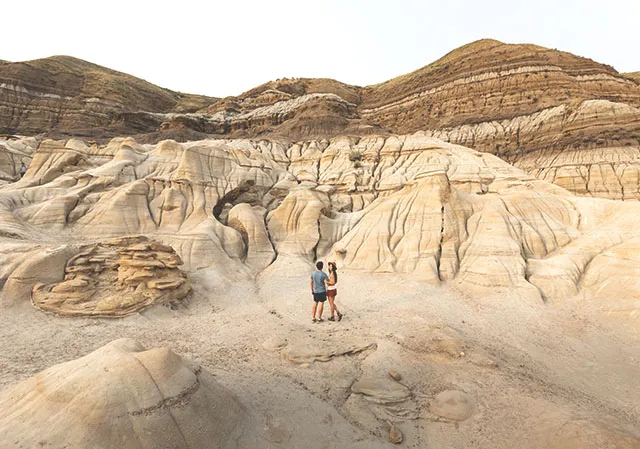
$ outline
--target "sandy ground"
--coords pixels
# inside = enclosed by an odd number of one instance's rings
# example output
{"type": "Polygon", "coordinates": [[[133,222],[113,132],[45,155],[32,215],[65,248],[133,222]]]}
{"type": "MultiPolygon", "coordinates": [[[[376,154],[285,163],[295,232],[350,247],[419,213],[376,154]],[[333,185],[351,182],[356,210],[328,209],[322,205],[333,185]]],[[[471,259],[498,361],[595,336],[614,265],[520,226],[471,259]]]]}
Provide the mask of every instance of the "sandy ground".
{"type": "Polygon", "coordinates": [[[311,301],[307,276],[261,278],[260,285],[249,281],[220,286],[211,274],[203,270],[193,277],[195,291],[187,306],[174,311],[163,306],[122,320],[65,319],[47,315],[27,305],[3,309],[0,319],[0,390],[7,388],[56,363],[78,358],[116,338],[132,337],[147,347],[168,346],[181,355],[199,362],[240,399],[249,414],[243,437],[234,443],[236,447],[295,448],[389,448],[389,423],[395,423],[405,436],[402,446],[413,448],[525,448],[640,447],[640,327],[637,320],[586,313],[575,300],[560,307],[529,304],[508,293],[481,299],[454,292],[454,287],[436,288],[396,275],[342,273],[337,303],[346,315],[342,322],[311,323],[311,301]],[[434,414],[432,406],[437,395],[444,390],[463,390],[473,401],[472,416],[459,422],[434,414]],[[396,388],[387,373],[393,369],[401,374],[400,388],[409,395],[397,403],[385,400],[388,388],[396,388]],[[367,397],[352,392],[352,384],[372,378],[379,394],[367,397]]]}

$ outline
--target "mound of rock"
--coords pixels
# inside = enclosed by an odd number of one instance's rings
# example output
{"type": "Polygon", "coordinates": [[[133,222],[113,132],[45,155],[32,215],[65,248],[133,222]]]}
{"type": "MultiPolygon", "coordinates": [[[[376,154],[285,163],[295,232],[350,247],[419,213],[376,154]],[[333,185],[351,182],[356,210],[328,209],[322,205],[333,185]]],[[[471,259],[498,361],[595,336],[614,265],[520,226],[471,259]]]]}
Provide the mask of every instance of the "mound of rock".
{"type": "Polygon", "coordinates": [[[175,303],[185,298],[191,289],[187,276],[178,267],[183,263],[172,247],[150,240],[145,237],[124,237],[110,240],[85,247],[67,262],[63,281],[49,284],[38,283],[34,286],[31,297],[32,304],[38,309],[64,316],[121,317],[135,313],[155,304],[175,303]]]}
{"type": "Polygon", "coordinates": [[[223,448],[237,430],[244,413],[234,397],[197,364],[186,361],[166,347],[147,350],[134,340],[121,338],[82,358],[51,367],[0,395],[0,439],[4,448],[118,448],[223,448]]]}

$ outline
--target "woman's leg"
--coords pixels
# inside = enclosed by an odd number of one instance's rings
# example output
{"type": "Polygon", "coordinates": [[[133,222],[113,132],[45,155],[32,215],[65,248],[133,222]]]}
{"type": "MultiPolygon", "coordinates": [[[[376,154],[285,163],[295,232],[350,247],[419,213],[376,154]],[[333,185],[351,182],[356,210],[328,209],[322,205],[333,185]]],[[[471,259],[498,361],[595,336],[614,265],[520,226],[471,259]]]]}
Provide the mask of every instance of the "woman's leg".
{"type": "Polygon", "coordinates": [[[330,307],[331,318],[334,318],[335,314],[335,310],[334,297],[332,296],[328,296],[328,299],[330,307]]]}
{"type": "MultiPolygon", "coordinates": [[[[342,318],[342,315],[338,308],[335,304],[335,297],[333,298],[334,302],[334,309],[338,316],[338,320],[339,322],[342,318]]],[[[337,297],[337,293],[336,291],[336,295],[337,297]]]]}

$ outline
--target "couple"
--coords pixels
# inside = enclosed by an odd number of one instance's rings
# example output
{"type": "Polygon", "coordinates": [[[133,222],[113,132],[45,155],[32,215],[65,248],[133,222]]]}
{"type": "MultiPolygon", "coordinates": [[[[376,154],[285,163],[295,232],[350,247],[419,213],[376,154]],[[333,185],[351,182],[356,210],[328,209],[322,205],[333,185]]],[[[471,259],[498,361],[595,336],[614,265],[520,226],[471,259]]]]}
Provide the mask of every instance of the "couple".
{"type": "Polygon", "coordinates": [[[343,316],[336,306],[334,301],[337,294],[337,286],[338,276],[335,262],[328,262],[329,272],[329,276],[322,271],[324,265],[322,261],[316,263],[316,269],[311,275],[310,287],[312,291],[314,303],[312,309],[313,323],[324,321],[322,317],[324,304],[328,297],[331,311],[330,321],[335,321],[335,315],[337,312],[337,320],[340,322],[343,316]],[[318,317],[316,320],[316,311],[318,311],[318,317]]]}

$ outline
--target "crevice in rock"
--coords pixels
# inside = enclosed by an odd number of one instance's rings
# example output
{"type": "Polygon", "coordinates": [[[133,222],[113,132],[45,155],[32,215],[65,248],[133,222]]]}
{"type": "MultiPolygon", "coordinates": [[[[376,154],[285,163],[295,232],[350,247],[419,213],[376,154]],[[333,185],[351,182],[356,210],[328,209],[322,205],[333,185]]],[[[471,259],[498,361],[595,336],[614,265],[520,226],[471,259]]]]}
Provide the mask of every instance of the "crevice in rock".
{"type": "Polygon", "coordinates": [[[268,222],[268,212],[264,212],[263,219],[265,227],[266,234],[267,236],[274,253],[274,258],[270,261],[269,265],[272,265],[277,259],[279,255],[278,251],[273,241],[273,239],[269,229],[268,222]]]}
{"type": "Polygon", "coordinates": [[[438,248],[436,255],[436,266],[438,278],[442,283],[443,280],[441,274],[441,260],[443,249],[444,236],[445,218],[445,207],[443,204],[441,207],[441,223],[440,236],[438,248]]]}
{"type": "Polygon", "coordinates": [[[378,198],[377,186],[380,180],[380,175],[377,171],[379,165],[381,160],[381,151],[384,147],[388,138],[383,138],[382,144],[377,149],[376,159],[373,165],[371,170],[372,186],[371,188],[374,199],[378,198]]]}
{"type": "Polygon", "coordinates": [[[316,163],[316,182],[319,183],[320,181],[320,168],[322,156],[322,154],[321,154],[316,163]]]}
{"type": "Polygon", "coordinates": [[[131,416],[147,415],[151,414],[157,410],[169,408],[182,405],[188,402],[193,395],[200,387],[199,379],[196,376],[196,381],[190,386],[177,395],[168,398],[164,398],[160,401],[152,406],[130,412],[127,414],[131,416]]]}
{"type": "Polygon", "coordinates": [[[318,256],[317,252],[318,246],[321,240],[321,235],[320,218],[317,219],[317,224],[318,238],[312,250],[313,261],[315,262],[316,261],[318,256]]]}
{"type": "Polygon", "coordinates": [[[150,198],[151,190],[148,184],[147,185],[145,181],[145,185],[147,189],[147,192],[145,196],[145,203],[147,208],[147,212],[150,219],[158,229],[160,223],[156,221],[151,210],[151,202],[154,198],[150,198]]]}
{"type": "MultiPolygon", "coordinates": [[[[153,406],[133,412],[134,413],[138,412],[138,415],[151,413],[156,410],[163,409],[167,409],[168,413],[177,429],[183,441],[184,445],[183,447],[188,447],[187,440],[177,421],[169,409],[169,407],[188,401],[191,397],[198,389],[200,385],[197,375],[196,376],[196,382],[178,395],[169,398],[165,398],[152,375],[144,364],[138,359],[135,356],[134,358],[147,373],[150,379],[155,386],[159,394],[163,396],[163,400],[153,406]]],[[[134,415],[131,412],[130,415],[134,415]]]]}
{"type": "Polygon", "coordinates": [[[609,165],[611,166],[612,171],[615,178],[618,182],[621,190],[621,201],[625,201],[625,196],[624,185],[621,180],[619,175],[616,172],[614,163],[610,163],[609,165]]]}

